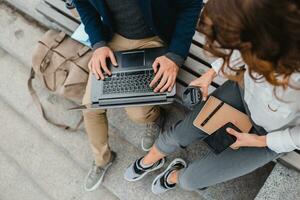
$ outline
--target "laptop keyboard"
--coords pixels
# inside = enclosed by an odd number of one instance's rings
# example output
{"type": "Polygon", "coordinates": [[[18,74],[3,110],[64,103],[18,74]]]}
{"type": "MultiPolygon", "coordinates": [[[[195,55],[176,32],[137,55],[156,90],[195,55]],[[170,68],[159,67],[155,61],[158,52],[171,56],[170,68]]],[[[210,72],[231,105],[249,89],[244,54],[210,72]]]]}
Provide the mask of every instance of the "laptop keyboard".
{"type": "Polygon", "coordinates": [[[144,93],[151,92],[154,90],[149,86],[154,77],[154,71],[151,69],[148,70],[141,71],[127,72],[122,72],[113,74],[111,77],[106,77],[103,83],[103,94],[109,94],[128,93],[144,93]]]}

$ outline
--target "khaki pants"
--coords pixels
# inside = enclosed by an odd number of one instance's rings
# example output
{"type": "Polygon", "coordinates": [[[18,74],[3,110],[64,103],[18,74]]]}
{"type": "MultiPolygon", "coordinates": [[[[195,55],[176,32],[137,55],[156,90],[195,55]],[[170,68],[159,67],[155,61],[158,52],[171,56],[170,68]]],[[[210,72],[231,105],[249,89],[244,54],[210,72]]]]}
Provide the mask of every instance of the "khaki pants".
{"type": "MultiPolygon", "coordinates": [[[[108,122],[106,112],[106,110],[88,110],[83,112],[85,126],[86,130],[91,146],[96,164],[98,166],[104,166],[108,163],[110,159],[111,153],[108,143],[108,122]]],[[[128,39],[116,34],[108,45],[112,50],[117,51],[136,49],[149,48],[158,47],[163,46],[163,42],[157,37],[153,37],[139,40],[132,40],[128,39]]],[[[146,106],[142,107],[133,107],[125,108],[128,115],[133,121],[141,123],[146,123],[155,121],[158,117],[160,113],[160,110],[158,106],[146,106]]],[[[90,73],[90,77],[86,88],[86,92],[83,98],[82,104],[87,104],[91,102],[90,98],[91,96],[91,79],[92,73],[90,73]]]]}

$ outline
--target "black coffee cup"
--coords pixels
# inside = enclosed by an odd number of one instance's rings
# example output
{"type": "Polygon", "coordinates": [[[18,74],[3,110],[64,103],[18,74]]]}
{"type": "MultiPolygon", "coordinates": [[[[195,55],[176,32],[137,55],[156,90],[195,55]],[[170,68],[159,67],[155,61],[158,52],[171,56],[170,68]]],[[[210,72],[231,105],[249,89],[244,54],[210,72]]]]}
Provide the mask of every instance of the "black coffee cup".
{"type": "Polygon", "coordinates": [[[185,90],[182,95],[182,99],[184,106],[185,106],[191,109],[200,102],[201,102],[202,98],[202,94],[200,88],[195,86],[188,86],[185,90]]]}

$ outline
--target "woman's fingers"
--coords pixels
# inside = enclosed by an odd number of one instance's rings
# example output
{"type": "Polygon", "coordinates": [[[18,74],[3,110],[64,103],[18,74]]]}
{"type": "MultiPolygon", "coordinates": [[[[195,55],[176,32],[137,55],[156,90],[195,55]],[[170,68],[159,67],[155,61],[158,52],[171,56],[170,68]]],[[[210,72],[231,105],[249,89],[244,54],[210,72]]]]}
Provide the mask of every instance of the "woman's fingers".
{"type": "Polygon", "coordinates": [[[240,133],[231,128],[227,128],[226,131],[230,134],[236,137],[238,137],[238,136],[240,133]]]}
{"type": "Polygon", "coordinates": [[[208,94],[208,86],[203,86],[202,88],[201,86],[202,96],[202,100],[205,101],[207,100],[208,94]]]}

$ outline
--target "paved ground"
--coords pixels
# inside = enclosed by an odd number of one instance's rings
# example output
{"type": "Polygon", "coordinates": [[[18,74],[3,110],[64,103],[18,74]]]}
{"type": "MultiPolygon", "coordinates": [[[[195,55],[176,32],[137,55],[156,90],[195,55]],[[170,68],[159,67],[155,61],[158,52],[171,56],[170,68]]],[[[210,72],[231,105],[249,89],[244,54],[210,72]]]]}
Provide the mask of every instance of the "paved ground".
{"type": "MultiPolygon", "coordinates": [[[[82,181],[92,161],[89,145],[83,129],[75,133],[60,130],[46,123],[42,118],[33,104],[26,87],[26,83],[30,70],[31,56],[34,46],[45,30],[32,21],[4,5],[0,0],[0,27],[5,27],[0,30],[0,105],[1,110],[0,121],[0,200],[20,200],[42,199],[73,200],[77,199],[90,200],[96,199],[115,200],[162,199],[166,200],[171,199],[200,199],[224,199],[241,200],[254,199],[272,169],[272,165],[265,166],[246,176],[241,177],[232,181],[216,185],[198,193],[183,191],[179,189],[160,196],[153,196],[150,191],[150,184],[155,175],[152,175],[137,183],[127,183],[123,178],[124,169],[134,159],[143,154],[139,146],[141,134],[145,127],[130,122],[123,111],[119,109],[109,111],[110,127],[110,142],[113,150],[118,153],[118,157],[103,184],[96,191],[88,193],[82,190],[82,181]]],[[[35,82],[35,86],[50,116],[58,121],[73,124],[80,118],[80,112],[67,112],[66,108],[73,106],[74,104],[48,93],[39,82],[35,82]]],[[[186,150],[178,152],[173,156],[180,156],[188,160],[205,155],[207,149],[200,143],[194,145],[186,150]]],[[[167,126],[184,117],[185,111],[177,107],[166,107],[168,114],[168,121],[167,126]]],[[[15,5],[43,21],[45,21],[33,11],[34,6],[40,0],[34,0],[26,2],[11,0],[15,5]]]]}

